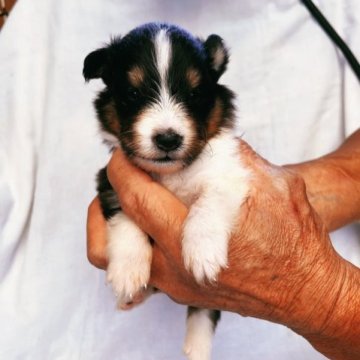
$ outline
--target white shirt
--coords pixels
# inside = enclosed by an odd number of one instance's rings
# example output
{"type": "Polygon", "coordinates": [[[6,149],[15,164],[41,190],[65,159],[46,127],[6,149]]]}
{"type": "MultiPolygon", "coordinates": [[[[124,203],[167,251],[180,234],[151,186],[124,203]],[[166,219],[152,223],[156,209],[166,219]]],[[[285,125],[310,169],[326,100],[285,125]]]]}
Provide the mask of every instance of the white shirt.
{"type": "MultiPolygon", "coordinates": [[[[0,352],[0,359],[162,360],[183,359],[181,350],[185,326],[185,307],[175,304],[164,295],[156,295],[131,312],[116,312],[112,292],[105,284],[105,274],[91,266],[86,259],[85,228],[87,206],[95,194],[94,175],[105,164],[109,156],[98,135],[92,100],[102,86],[100,81],[86,86],[82,77],[83,60],[87,54],[109,40],[110,35],[124,34],[136,26],[148,21],[165,21],[175,23],[204,38],[213,33],[221,35],[231,50],[229,69],[220,81],[234,90],[238,96],[238,122],[247,141],[266,158],[278,164],[299,162],[323,155],[335,149],[343,140],[360,126],[360,86],[342,56],[298,0],[198,1],[123,1],[19,0],[0,35],[0,352]]],[[[305,340],[283,326],[224,312],[216,333],[213,349],[213,359],[283,360],[324,359],[305,340]]],[[[360,59],[360,3],[356,0],[318,0],[317,4],[360,59]]],[[[355,264],[360,265],[360,226],[353,225],[337,231],[332,237],[338,252],[355,264]]]]}

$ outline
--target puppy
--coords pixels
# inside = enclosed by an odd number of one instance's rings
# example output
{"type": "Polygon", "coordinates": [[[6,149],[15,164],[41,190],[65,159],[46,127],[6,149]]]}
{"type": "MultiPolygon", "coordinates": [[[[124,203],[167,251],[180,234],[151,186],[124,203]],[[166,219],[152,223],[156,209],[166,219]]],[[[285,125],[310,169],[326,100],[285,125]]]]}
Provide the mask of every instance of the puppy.
{"type": "MultiPolygon", "coordinates": [[[[229,56],[222,39],[214,34],[203,41],[174,25],[151,23],[136,28],[122,38],[117,37],[107,46],[91,53],[85,58],[83,73],[86,80],[101,78],[106,86],[94,102],[104,140],[113,148],[120,147],[132,162],[149,173],[178,197],[189,207],[189,215],[183,227],[182,249],[184,265],[199,283],[215,282],[221,269],[227,266],[228,243],[232,228],[240,207],[247,195],[249,172],[242,166],[237,139],[234,134],[234,94],[227,88],[217,82],[226,69],[229,56]]],[[[120,308],[127,308],[143,299],[151,290],[147,288],[152,257],[152,248],[147,235],[121,211],[117,197],[107,178],[106,169],[101,169],[98,175],[98,190],[103,212],[108,224],[108,249],[109,263],[107,271],[107,278],[117,296],[120,308]]],[[[221,312],[215,310],[197,309],[189,307],[184,351],[190,360],[205,360],[210,358],[212,336],[221,312]]]]}

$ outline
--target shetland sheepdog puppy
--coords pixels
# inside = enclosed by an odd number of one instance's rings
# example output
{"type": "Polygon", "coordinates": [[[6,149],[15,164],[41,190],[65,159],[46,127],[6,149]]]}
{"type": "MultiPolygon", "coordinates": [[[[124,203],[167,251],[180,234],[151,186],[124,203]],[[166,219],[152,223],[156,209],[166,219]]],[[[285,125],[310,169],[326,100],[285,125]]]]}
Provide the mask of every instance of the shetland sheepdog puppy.
{"type": "MultiPolygon", "coordinates": [[[[123,37],[116,37],[106,46],[90,53],[85,59],[83,73],[86,80],[101,78],[105,86],[94,102],[104,140],[113,148],[119,147],[133,163],[147,172],[182,200],[190,210],[183,229],[182,248],[184,265],[199,283],[214,282],[222,268],[227,266],[228,241],[240,207],[247,195],[249,174],[242,164],[239,143],[234,131],[234,95],[228,88],[217,82],[226,69],[229,58],[228,51],[219,35],[211,35],[205,40],[198,39],[177,26],[161,23],[151,23],[136,28],[123,37]]],[[[120,308],[128,308],[146,297],[151,291],[148,286],[152,256],[152,247],[147,234],[122,212],[116,194],[109,183],[105,168],[98,173],[98,191],[103,213],[108,223],[108,261],[107,278],[113,287],[120,308]]],[[[220,311],[189,307],[184,352],[190,360],[205,360],[210,358],[211,343],[215,327],[220,317],[220,311]]]]}

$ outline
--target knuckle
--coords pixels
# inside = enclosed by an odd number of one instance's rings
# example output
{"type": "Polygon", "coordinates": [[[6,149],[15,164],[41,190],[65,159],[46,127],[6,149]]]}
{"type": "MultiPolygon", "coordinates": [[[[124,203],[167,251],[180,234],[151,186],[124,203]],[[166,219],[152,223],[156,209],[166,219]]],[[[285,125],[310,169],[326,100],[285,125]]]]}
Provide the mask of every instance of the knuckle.
{"type": "Polygon", "coordinates": [[[94,266],[100,269],[105,269],[107,265],[107,260],[105,255],[104,252],[97,248],[95,248],[90,247],[87,251],[87,257],[89,262],[94,266]]]}
{"type": "Polygon", "coordinates": [[[94,206],[93,202],[91,202],[88,207],[87,210],[87,216],[89,217],[92,212],[94,206]]]}
{"type": "Polygon", "coordinates": [[[305,187],[305,183],[302,177],[293,171],[287,170],[286,171],[288,183],[292,185],[292,187],[301,188],[305,187]]]}
{"type": "Polygon", "coordinates": [[[282,174],[278,174],[272,178],[272,184],[274,188],[275,190],[276,188],[276,194],[282,198],[287,197],[290,192],[291,188],[291,186],[287,177],[287,175],[282,174]]]}
{"type": "Polygon", "coordinates": [[[305,188],[305,183],[304,179],[300,176],[296,174],[293,174],[291,180],[294,187],[299,190],[304,190],[305,188]]]}
{"type": "Polygon", "coordinates": [[[293,193],[304,194],[306,189],[305,186],[305,182],[303,178],[299,175],[292,171],[286,170],[285,170],[283,174],[283,182],[287,185],[283,186],[288,189],[290,193],[293,193]]]}
{"type": "Polygon", "coordinates": [[[124,209],[133,209],[134,211],[138,211],[140,206],[139,207],[139,202],[136,195],[132,192],[125,192],[123,195],[122,193],[120,198],[119,198],[121,206],[124,209]]]}

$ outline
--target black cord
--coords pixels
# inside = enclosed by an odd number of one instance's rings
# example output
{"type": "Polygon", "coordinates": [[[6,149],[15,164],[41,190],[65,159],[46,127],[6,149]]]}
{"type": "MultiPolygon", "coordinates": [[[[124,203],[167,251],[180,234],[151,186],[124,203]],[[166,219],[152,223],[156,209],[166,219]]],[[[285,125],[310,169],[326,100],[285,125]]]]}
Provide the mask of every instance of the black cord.
{"type": "Polygon", "coordinates": [[[0,8],[0,16],[3,17],[7,17],[9,14],[7,10],[5,9],[7,8],[0,8]]]}
{"type": "Polygon", "coordinates": [[[338,34],[332,26],[320,11],[314,4],[311,0],[300,0],[309,11],[314,18],[327,34],[334,43],[338,46],[350,65],[359,81],[360,81],[360,65],[356,58],[352,52],[344,41],[338,34]]]}

